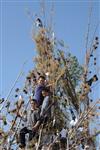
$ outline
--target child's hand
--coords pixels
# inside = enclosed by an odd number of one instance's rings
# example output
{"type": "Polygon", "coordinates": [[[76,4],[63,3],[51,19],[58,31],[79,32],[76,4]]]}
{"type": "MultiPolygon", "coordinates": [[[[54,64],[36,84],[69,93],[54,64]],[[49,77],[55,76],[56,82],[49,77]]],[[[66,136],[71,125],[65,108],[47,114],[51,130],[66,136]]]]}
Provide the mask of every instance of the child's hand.
{"type": "Polygon", "coordinates": [[[34,126],[32,129],[32,131],[35,131],[39,128],[35,126],[34,126]]]}

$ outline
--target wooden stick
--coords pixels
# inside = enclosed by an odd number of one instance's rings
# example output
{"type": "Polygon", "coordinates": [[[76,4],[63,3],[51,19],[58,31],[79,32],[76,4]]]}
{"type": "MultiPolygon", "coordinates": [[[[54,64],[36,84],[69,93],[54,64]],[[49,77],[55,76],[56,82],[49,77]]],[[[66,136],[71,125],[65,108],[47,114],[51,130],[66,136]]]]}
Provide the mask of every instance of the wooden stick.
{"type": "Polygon", "coordinates": [[[22,66],[21,70],[17,77],[15,81],[8,94],[5,101],[4,102],[1,108],[0,107],[0,111],[4,108],[5,104],[7,101],[13,90],[20,77],[22,76],[23,72],[23,67],[25,66],[26,62],[27,61],[25,61],[22,66]]]}
{"type": "Polygon", "coordinates": [[[43,123],[41,128],[40,131],[38,142],[36,149],[37,150],[39,149],[39,147],[42,135],[43,127],[44,123],[43,123]]]}

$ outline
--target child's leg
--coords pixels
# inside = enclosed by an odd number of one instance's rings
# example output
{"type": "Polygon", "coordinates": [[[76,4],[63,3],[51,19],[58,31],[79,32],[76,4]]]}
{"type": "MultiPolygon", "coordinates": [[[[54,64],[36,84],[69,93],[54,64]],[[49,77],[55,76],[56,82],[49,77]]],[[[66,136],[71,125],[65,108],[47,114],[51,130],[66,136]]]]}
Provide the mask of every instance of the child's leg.
{"type": "Polygon", "coordinates": [[[29,131],[25,126],[22,130],[21,128],[20,134],[19,141],[20,139],[20,143],[24,148],[26,144],[25,143],[25,134],[29,133],[29,131]]]}
{"type": "Polygon", "coordinates": [[[30,142],[35,135],[36,133],[36,131],[29,130],[29,140],[30,142]]]}

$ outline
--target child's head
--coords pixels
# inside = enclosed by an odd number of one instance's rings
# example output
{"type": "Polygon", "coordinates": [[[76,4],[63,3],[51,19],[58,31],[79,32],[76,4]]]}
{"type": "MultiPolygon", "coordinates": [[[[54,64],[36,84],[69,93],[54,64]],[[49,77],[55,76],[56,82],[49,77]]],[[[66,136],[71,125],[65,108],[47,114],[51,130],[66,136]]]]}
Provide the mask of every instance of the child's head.
{"type": "Polygon", "coordinates": [[[45,84],[45,77],[43,76],[39,76],[38,80],[38,84],[45,84]]]}
{"type": "Polygon", "coordinates": [[[42,94],[44,97],[49,95],[50,91],[48,88],[44,88],[42,91],[42,94]]]}
{"type": "Polygon", "coordinates": [[[31,99],[30,102],[32,110],[33,109],[37,108],[38,106],[37,101],[35,99],[31,99]]]}

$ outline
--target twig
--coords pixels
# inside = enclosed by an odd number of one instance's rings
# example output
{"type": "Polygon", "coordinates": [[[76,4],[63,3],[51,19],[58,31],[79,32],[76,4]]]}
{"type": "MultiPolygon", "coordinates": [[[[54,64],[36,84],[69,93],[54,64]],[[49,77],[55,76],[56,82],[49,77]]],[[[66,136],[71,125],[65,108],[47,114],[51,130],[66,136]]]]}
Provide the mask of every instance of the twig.
{"type": "Polygon", "coordinates": [[[92,6],[91,6],[89,11],[89,15],[88,26],[86,39],[86,52],[87,50],[89,37],[90,28],[91,22],[92,9],[92,6]]]}
{"type": "MultiPolygon", "coordinates": [[[[84,115],[84,112],[79,119],[76,125],[72,131],[70,135],[70,139],[71,137],[71,136],[74,132],[74,135],[77,131],[77,129],[79,126],[84,120],[85,119],[86,119],[88,115],[96,105],[100,100],[98,100],[87,112],[86,111],[84,115]]],[[[70,132],[70,131],[69,130],[69,132],[70,132]]]]}
{"type": "Polygon", "coordinates": [[[95,34],[100,24],[100,21],[99,21],[96,26],[94,32],[91,44],[90,49],[91,55],[93,51],[92,46],[95,36],[95,34]]]}
{"type": "Polygon", "coordinates": [[[23,73],[23,69],[26,63],[26,61],[25,61],[22,66],[21,70],[17,77],[15,81],[8,94],[5,101],[4,102],[0,110],[0,111],[4,108],[5,104],[7,101],[13,90],[20,77],[21,77],[23,73]]]}
{"type": "Polygon", "coordinates": [[[55,142],[59,136],[59,134],[58,134],[53,141],[49,146],[47,150],[50,150],[51,147],[55,142]]]}
{"type": "Polygon", "coordinates": [[[36,149],[37,150],[39,149],[39,147],[41,139],[43,128],[44,123],[43,121],[42,127],[41,127],[39,136],[38,143],[36,149]]]}
{"type": "MultiPolygon", "coordinates": [[[[21,117],[15,131],[14,132],[13,137],[11,141],[10,146],[11,148],[12,143],[14,140],[16,134],[19,128],[19,126],[22,120],[22,117],[21,117]]],[[[25,108],[25,111],[28,106],[29,102],[29,100],[25,108]]],[[[16,121],[18,116],[16,116],[14,121],[16,121]]],[[[11,126],[11,128],[10,131],[12,128],[11,126]]],[[[23,112],[24,114],[24,111],[23,112]]],[[[23,114],[22,115],[23,117],[23,114]]]]}

